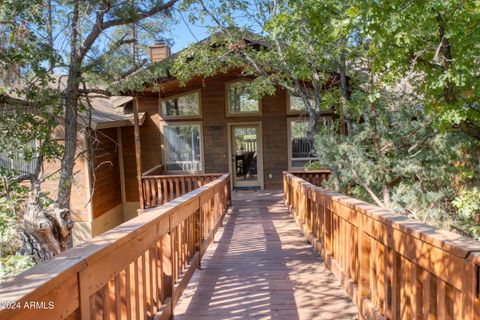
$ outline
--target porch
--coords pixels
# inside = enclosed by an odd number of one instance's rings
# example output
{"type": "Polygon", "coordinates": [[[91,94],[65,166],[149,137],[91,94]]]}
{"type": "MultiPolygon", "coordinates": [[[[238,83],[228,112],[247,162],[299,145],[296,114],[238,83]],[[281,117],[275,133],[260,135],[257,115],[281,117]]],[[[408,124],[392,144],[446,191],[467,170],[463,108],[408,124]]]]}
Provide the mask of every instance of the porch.
{"type": "Polygon", "coordinates": [[[232,207],[226,217],[224,227],[219,229],[215,243],[210,246],[202,260],[202,269],[196,271],[175,309],[175,319],[181,320],[266,319],[292,320],[301,319],[354,319],[357,314],[357,309],[339,283],[307,242],[284,203],[283,194],[277,191],[262,191],[258,192],[236,192],[232,194],[232,207]]]}
{"type": "Polygon", "coordinates": [[[478,242],[416,222],[369,204],[320,188],[304,179],[315,180],[309,173],[303,173],[303,178],[285,172],[283,198],[280,192],[231,193],[229,174],[216,177],[171,177],[171,182],[149,177],[149,187],[168,185],[160,197],[170,200],[162,205],[158,191],[149,190],[150,208],[143,209],[140,215],[93,239],[21,274],[0,285],[0,319],[169,319],[173,317],[181,319],[350,319],[357,316],[362,319],[480,319],[480,247],[478,242]]]}

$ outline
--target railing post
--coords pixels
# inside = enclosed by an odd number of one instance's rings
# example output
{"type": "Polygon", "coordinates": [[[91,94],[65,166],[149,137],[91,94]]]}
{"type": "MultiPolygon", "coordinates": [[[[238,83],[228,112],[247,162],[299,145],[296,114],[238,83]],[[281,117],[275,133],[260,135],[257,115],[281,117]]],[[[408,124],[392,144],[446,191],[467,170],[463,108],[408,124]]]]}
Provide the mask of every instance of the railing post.
{"type": "Polygon", "coordinates": [[[79,301],[80,319],[83,320],[90,320],[91,316],[90,302],[90,298],[88,292],[88,277],[86,277],[85,268],[78,272],[78,287],[79,301]]]}
{"type": "Polygon", "coordinates": [[[363,227],[363,215],[360,212],[358,222],[358,244],[359,266],[358,293],[358,300],[357,304],[360,317],[360,319],[363,319],[362,310],[363,304],[363,300],[369,296],[370,290],[370,254],[371,246],[369,236],[364,232],[363,227]]]}
{"type": "Polygon", "coordinates": [[[136,168],[138,188],[140,205],[140,209],[145,209],[143,190],[142,172],[141,155],[140,128],[139,130],[138,102],[137,97],[134,97],[133,105],[134,125],[134,138],[135,148],[136,168]]]}
{"type": "Polygon", "coordinates": [[[229,207],[233,204],[230,203],[232,203],[231,198],[231,192],[230,177],[226,183],[227,195],[228,208],[229,207]]]}
{"type": "MultiPolygon", "coordinates": [[[[477,261],[480,262],[480,253],[472,253],[466,261],[466,266],[464,274],[464,287],[462,291],[462,309],[457,313],[461,313],[461,318],[467,320],[480,319],[480,265],[477,265],[475,260],[479,260],[477,261]]],[[[460,314],[454,314],[458,317],[460,314]]]]}
{"type": "Polygon", "coordinates": [[[172,256],[173,248],[172,246],[173,238],[170,233],[168,233],[162,237],[161,241],[162,263],[162,275],[163,293],[164,299],[163,303],[170,303],[171,311],[173,315],[173,288],[174,284],[173,279],[173,271],[172,256]]]}
{"type": "Polygon", "coordinates": [[[202,267],[202,263],[201,265],[202,257],[202,252],[203,232],[203,216],[202,203],[200,203],[197,218],[197,223],[196,242],[198,242],[197,251],[198,249],[199,255],[199,262],[198,267],[201,271],[202,267]]]}

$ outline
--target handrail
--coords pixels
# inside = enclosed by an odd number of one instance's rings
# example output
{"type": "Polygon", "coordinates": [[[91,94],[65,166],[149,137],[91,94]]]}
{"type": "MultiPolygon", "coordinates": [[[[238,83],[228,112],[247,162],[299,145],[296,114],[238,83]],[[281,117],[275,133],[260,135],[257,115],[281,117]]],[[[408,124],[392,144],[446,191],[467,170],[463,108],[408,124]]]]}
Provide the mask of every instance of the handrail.
{"type": "Polygon", "coordinates": [[[318,187],[288,172],[284,172],[284,191],[285,201],[310,242],[358,306],[362,319],[425,319],[429,318],[444,319],[480,319],[480,243],[457,234],[436,228],[353,198],[318,187]]]}
{"type": "Polygon", "coordinates": [[[140,215],[90,240],[24,272],[0,285],[0,319],[18,320],[29,319],[99,318],[132,319],[169,319],[173,313],[173,309],[194,271],[201,264],[201,259],[213,236],[221,223],[230,203],[230,178],[227,173],[217,179],[164,205],[143,211],[140,215]]]}
{"type": "Polygon", "coordinates": [[[147,176],[157,174],[161,174],[163,171],[164,166],[163,164],[159,164],[155,166],[148,170],[143,173],[142,172],[142,176],[147,176]]]}
{"type": "Polygon", "coordinates": [[[326,181],[330,178],[331,174],[331,170],[322,169],[318,169],[320,170],[307,170],[309,171],[301,170],[290,170],[289,172],[294,175],[317,186],[321,186],[322,182],[326,181]]]}
{"type": "Polygon", "coordinates": [[[222,173],[213,173],[211,174],[190,174],[168,175],[150,175],[142,176],[141,180],[142,182],[144,208],[149,208],[156,207],[204,185],[222,176],[222,173]]]}

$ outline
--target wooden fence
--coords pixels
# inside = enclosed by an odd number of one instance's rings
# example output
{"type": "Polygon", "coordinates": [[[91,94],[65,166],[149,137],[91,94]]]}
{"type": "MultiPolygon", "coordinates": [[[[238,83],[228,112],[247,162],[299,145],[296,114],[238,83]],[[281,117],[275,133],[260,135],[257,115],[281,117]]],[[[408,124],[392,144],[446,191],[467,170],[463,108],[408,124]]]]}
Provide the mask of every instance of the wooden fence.
{"type": "Polygon", "coordinates": [[[180,175],[148,175],[142,176],[143,194],[144,208],[150,208],[159,206],[200,187],[222,176],[219,172],[218,174],[202,174],[180,175]]]}
{"type": "Polygon", "coordinates": [[[289,173],[284,172],[284,188],[285,200],[295,218],[316,250],[324,259],[326,263],[358,306],[361,319],[480,319],[480,242],[415,221],[381,208],[343,195],[325,190],[289,173]]]}
{"type": "Polygon", "coordinates": [[[329,170],[318,170],[302,171],[298,170],[300,171],[288,171],[292,174],[302,179],[315,185],[316,186],[321,186],[321,185],[323,181],[327,181],[330,177],[331,173],[329,170]]]}
{"type": "Polygon", "coordinates": [[[140,215],[97,237],[65,252],[46,262],[36,266],[0,285],[0,319],[19,320],[30,319],[168,319],[172,315],[174,307],[196,268],[200,265],[202,257],[222,221],[230,203],[230,176],[226,174],[213,181],[164,205],[143,211],[140,215]]]}

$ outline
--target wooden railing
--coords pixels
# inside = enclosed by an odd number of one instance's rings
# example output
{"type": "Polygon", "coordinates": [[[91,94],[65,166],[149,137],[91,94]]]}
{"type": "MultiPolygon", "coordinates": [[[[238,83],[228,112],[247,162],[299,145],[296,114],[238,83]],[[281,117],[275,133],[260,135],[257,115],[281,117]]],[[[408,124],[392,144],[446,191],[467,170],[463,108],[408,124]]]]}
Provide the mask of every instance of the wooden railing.
{"type": "Polygon", "coordinates": [[[144,208],[150,208],[159,206],[200,187],[222,176],[219,172],[218,174],[200,174],[178,175],[148,175],[142,176],[142,180],[144,208]]]}
{"type": "Polygon", "coordinates": [[[285,171],[284,176],[284,193],[286,203],[315,249],[324,259],[326,264],[339,280],[357,305],[362,319],[480,319],[480,242],[468,239],[459,235],[432,227],[358,200],[320,188],[285,171]]]}
{"type": "Polygon", "coordinates": [[[143,176],[160,175],[164,173],[164,166],[163,164],[159,164],[142,173],[142,177],[143,176]]]}
{"type": "Polygon", "coordinates": [[[288,172],[298,177],[315,185],[316,186],[321,186],[322,182],[327,180],[330,178],[331,172],[328,170],[323,170],[297,171],[293,170],[288,172]]]}
{"type": "Polygon", "coordinates": [[[173,309],[194,271],[200,265],[202,256],[211,241],[225,214],[230,203],[230,178],[227,174],[165,205],[143,211],[140,215],[97,237],[63,253],[48,261],[34,267],[0,285],[0,319],[18,320],[31,319],[126,319],[170,319],[173,309]]]}

